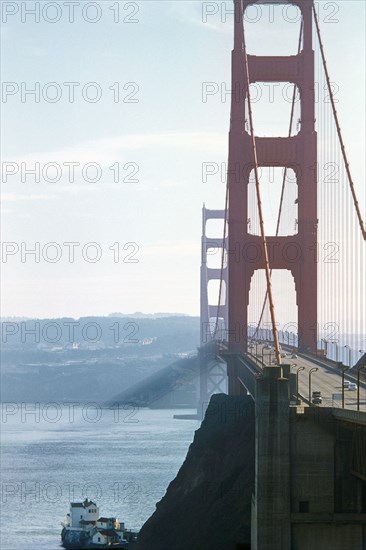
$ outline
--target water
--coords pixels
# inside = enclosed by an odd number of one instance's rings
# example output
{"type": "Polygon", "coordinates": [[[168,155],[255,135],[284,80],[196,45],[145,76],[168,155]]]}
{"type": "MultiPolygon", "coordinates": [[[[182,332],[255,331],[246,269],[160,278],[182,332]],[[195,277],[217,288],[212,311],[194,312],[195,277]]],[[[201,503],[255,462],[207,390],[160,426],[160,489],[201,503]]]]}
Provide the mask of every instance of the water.
{"type": "Polygon", "coordinates": [[[194,432],[200,426],[196,420],[173,420],[173,414],[184,411],[164,410],[125,410],[115,411],[93,407],[88,408],[59,406],[46,409],[41,405],[37,406],[36,415],[25,415],[25,407],[11,410],[13,414],[6,416],[4,403],[2,409],[1,442],[1,486],[2,492],[1,535],[0,550],[60,550],[61,524],[69,510],[69,501],[80,501],[87,497],[96,500],[102,516],[116,516],[125,523],[128,529],[138,530],[153,512],[156,504],[163,496],[169,483],[175,476],[185,457],[194,432]]]}

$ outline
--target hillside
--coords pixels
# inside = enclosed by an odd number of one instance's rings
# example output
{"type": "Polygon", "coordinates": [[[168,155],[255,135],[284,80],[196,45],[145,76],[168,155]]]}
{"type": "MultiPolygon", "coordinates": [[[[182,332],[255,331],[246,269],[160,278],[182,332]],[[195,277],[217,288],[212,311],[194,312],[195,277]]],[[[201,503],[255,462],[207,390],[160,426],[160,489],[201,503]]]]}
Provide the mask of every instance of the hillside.
{"type": "Polygon", "coordinates": [[[83,402],[92,401],[103,403],[135,384],[182,358],[194,353],[199,341],[199,319],[192,317],[124,318],[120,317],[92,317],[76,319],[65,318],[59,319],[37,319],[22,321],[6,321],[1,323],[2,340],[1,359],[1,401],[38,401],[42,402],[55,401],[63,402],[71,400],[83,402]]]}

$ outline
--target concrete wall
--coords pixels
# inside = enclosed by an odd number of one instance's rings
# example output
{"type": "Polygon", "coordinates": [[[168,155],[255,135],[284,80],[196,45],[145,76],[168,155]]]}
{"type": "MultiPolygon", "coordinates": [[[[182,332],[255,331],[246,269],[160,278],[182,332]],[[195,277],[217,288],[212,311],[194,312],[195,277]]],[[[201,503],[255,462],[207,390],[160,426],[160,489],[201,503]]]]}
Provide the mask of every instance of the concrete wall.
{"type": "Polygon", "coordinates": [[[289,397],[288,380],[282,377],[282,367],[266,367],[263,372],[263,376],[257,380],[256,403],[256,462],[255,485],[255,500],[252,511],[253,513],[252,522],[257,523],[252,530],[252,550],[290,550],[290,445],[289,422],[289,397]]]}
{"type": "Polygon", "coordinates": [[[256,402],[256,465],[255,492],[252,508],[252,550],[366,550],[366,482],[351,473],[354,424],[343,422],[334,416],[333,409],[322,407],[306,407],[302,410],[289,406],[289,383],[279,367],[267,367],[257,381],[256,402]]]}
{"type": "Polygon", "coordinates": [[[349,524],[296,524],[292,525],[292,543],[291,550],[363,550],[362,541],[362,526],[349,524]]]}
{"type": "Polygon", "coordinates": [[[335,422],[329,414],[318,416],[319,408],[305,409],[307,414],[292,414],[291,431],[291,513],[334,513],[334,478],[335,474],[334,453],[335,442],[334,427],[335,422]],[[308,512],[305,511],[308,506],[308,512]]]}

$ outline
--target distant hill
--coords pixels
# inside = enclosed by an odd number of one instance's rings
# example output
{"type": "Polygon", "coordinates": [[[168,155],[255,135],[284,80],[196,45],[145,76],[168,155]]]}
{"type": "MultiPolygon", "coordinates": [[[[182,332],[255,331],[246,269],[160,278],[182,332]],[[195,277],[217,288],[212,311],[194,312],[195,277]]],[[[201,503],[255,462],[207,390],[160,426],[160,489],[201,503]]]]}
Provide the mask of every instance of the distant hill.
{"type": "Polygon", "coordinates": [[[70,317],[46,319],[14,320],[1,322],[1,338],[3,350],[48,349],[71,347],[85,349],[108,347],[114,348],[134,345],[135,347],[154,343],[154,348],[158,347],[158,353],[177,353],[196,348],[199,343],[199,336],[200,322],[199,317],[180,316],[158,317],[151,317],[147,316],[142,318],[125,316],[92,317],[75,319],[70,317]],[[153,342],[148,341],[153,338],[153,342]]]}
{"type": "Polygon", "coordinates": [[[1,323],[2,340],[1,361],[1,401],[27,401],[32,402],[63,401],[74,400],[84,402],[92,400],[99,403],[103,403],[115,395],[183,357],[195,352],[199,342],[199,318],[186,316],[176,317],[137,318],[123,317],[86,317],[75,320],[71,318],[21,320],[1,323]]]}
{"type": "Polygon", "coordinates": [[[118,313],[112,313],[107,316],[110,317],[115,317],[136,318],[140,319],[147,318],[156,318],[181,317],[190,317],[189,315],[181,313],[165,313],[161,312],[155,313],[146,313],[138,312],[127,314],[116,312],[118,313]]]}

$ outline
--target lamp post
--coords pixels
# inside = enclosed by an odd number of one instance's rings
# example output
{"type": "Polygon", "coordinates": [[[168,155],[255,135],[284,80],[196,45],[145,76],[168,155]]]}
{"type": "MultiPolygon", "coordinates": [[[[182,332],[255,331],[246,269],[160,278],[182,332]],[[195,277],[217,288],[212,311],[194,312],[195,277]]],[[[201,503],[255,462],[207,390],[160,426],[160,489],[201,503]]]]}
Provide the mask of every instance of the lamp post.
{"type": "Polygon", "coordinates": [[[348,369],[349,371],[349,367],[343,367],[342,370],[342,409],[344,409],[344,378],[344,374],[348,369]]]}
{"type": "Polygon", "coordinates": [[[345,345],[344,348],[348,348],[348,364],[350,368],[351,366],[351,353],[352,351],[349,345],[345,345]]]}
{"type": "Polygon", "coordinates": [[[300,372],[306,369],[305,368],[304,366],[300,366],[302,367],[298,367],[296,373],[296,396],[298,402],[299,400],[299,372],[300,372]]]}
{"type": "MultiPolygon", "coordinates": [[[[358,367],[357,368],[357,409],[359,412],[360,408],[360,372],[362,368],[366,368],[366,362],[365,364],[358,367]]],[[[360,353],[364,353],[363,350],[359,350],[360,353]]]]}
{"type": "Polygon", "coordinates": [[[316,367],[309,369],[309,406],[311,406],[311,381],[312,373],[317,371],[320,370],[316,367]]]}

